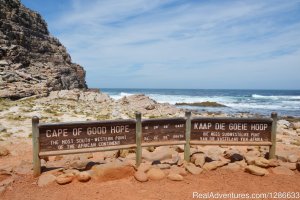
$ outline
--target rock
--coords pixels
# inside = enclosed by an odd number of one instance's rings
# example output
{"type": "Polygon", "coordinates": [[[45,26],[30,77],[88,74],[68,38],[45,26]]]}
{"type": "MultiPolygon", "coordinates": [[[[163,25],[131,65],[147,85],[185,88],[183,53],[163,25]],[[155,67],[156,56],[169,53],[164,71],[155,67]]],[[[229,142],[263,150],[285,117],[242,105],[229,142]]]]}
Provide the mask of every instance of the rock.
{"type": "Polygon", "coordinates": [[[138,166],[137,171],[147,172],[151,167],[152,166],[148,163],[141,163],[139,167],[138,166]]]}
{"type": "Polygon", "coordinates": [[[5,127],[0,124],[0,132],[6,132],[7,130],[5,127]]]}
{"type": "Polygon", "coordinates": [[[259,176],[263,176],[268,174],[268,171],[265,169],[254,165],[250,165],[246,167],[245,170],[245,171],[250,173],[251,174],[259,176]]]}
{"type": "Polygon", "coordinates": [[[271,169],[274,174],[283,175],[294,175],[295,173],[293,171],[286,167],[282,166],[279,166],[271,169]]]}
{"type": "Polygon", "coordinates": [[[206,153],[206,156],[211,159],[211,160],[216,161],[220,160],[220,156],[221,158],[224,152],[224,149],[218,146],[212,146],[211,148],[210,146],[206,153]]]}
{"type": "Polygon", "coordinates": [[[92,179],[93,178],[99,180],[105,180],[103,181],[110,180],[115,180],[133,176],[135,172],[134,167],[128,164],[129,163],[118,162],[114,161],[116,162],[106,163],[107,164],[94,165],[91,169],[91,170],[93,173],[92,179]]]}
{"type": "Polygon", "coordinates": [[[205,162],[205,156],[206,158],[205,154],[201,153],[195,153],[197,154],[193,154],[191,157],[191,162],[195,164],[197,166],[203,167],[203,166],[205,162]]]}
{"type": "Polygon", "coordinates": [[[127,149],[123,149],[119,150],[119,156],[123,158],[124,158],[129,154],[129,150],[127,149]]]}
{"type": "Polygon", "coordinates": [[[234,162],[243,160],[244,158],[242,155],[235,153],[233,154],[229,157],[229,158],[231,162],[234,162]]]}
{"type": "Polygon", "coordinates": [[[209,171],[217,169],[219,167],[221,167],[227,164],[227,162],[221,161],[212,161],[214,162],[205,163],[203,167],[204,170],[209,171]]]}
{"type": "Polygon", "coordinates": [[[300,170],[300,162],[297,162],[296,164],[296,168],[299,172],[300,170]]]}
{"type": "Polygon", "coordinates": [[[278,120],[277,123],[278,127],[283,127],[284,129],[288,129],[290,126],[290,122],[286,120],[278,120]]]}
{"type": "Polygon", "coordinates": [[[291,170],[296,170],[296,163],[282,162],[281,161],[280,166],[281,166],[285,167],[291,170]]]}
{"type": "Polygon", "coordinates": [[[6,148],[2,146],[0,146],[0,158],[1,156],[5,156],[9,155],[9,150],[6,148]]]}
{"type": "Polygon", "coordinates": [[[188,163],[185,167],[187,171],[194,175],[197,175],[199,174],[204,170],[200,168],[195,166],[194,164],[190,163],[188,163]]]}
{"type": "Polygon", "coordinates": [[[248,165],[252,165],[256,162],[254,161],[259,157],[251,156],[246,156],[244,157],[248,165]]]}
{"type": "Polygon", "coordinates": [[[5,89],[0,88],[0,98],[18,99],[35,95],[47,94],[50,91],[76,89],[74,88],[84,89],[88,88],[85,81],[85,71],[81,66],[71,62],[71,58],[66,49],[57,39],[50,35],[46,22],[42,19],[41,15],[27,8],[18,1],[0,1],[1,15],[1,32],[0,36],[1,46],[0,52],[1,64],[0,65],[3,76],[1,74],[1,84],[5,85],[5,89]]]}
{"type": "Polygon", "coordinates": [[[70,161],[69,166],[70,168],[79,169],[86,169],[87,165],[90,161],[91,160],[85,159],[83,160],[74,160],[70,161]]]}
{"type": "Polygon", "coordinates": [[[74,175],[69,173],[70,174],[64,174],[60,175],[57,177],[56,178],[56,182],[61,185],[67,184],[72,182],[74,177],[74,175]]]}
{"type": "Polygon", "coordinates": [[[167,164],[157,164],[156,166],[161,169],[170,169],[171,165],[167,164]]]}
{"type": "Polygon", "coordinates": [[[159,161],[167,159],[171,159],[173,154],[175,154],[175,150],[167,146],[160,146],[162,147],[158,147],[153,151],[155,152],[150,152],[144,149],[142,151],[142,156],[145,160],[152,161],[159,160],[159,161]]]}
{"type": "Polygon", "coordinates": [[[72,175],[76,176],[81,172],[79,170],[73,169],[67,169],[62,171],[66,174],[74,174],[72,175]]]}
{"type": "Polygon", "coordinates": [[[148,181],[148,177],[146,173],[143,171],[138,171],[134,173],[134,176],[136,180],[140,182],[144,182],[148,181]]]}
{"type": "Polygon", "coordinates": [[[79,172],[76,177],[77,177],[77,180],[81,182],[86,182],[90,180],[91,178],[90,174],[87,172],[79,172]]]}
{"type": "Polygon", "coordinates": [[[274,159],[270,159],[269,161],[269,165],[268,163],[269,167],[276,167],[280,165],[280,162],[278,160],[274,159]]]}
{"type": "Polygon", "coordinates": [[[294,129],[294,130],[299,129],[300,129],[300,122],[292,122],[290,127],[294,129]]]}
{"type": "Polygon", "coordinates": [[[160,169],[158,168],[151,168],[147,173],[148,178],[151,180],[160,180],[164,178],[165,176],[164,172],[160,169]]]}
{"type": "Polygon", "coordinates": [[[160,160],[155,160],[150,164],[152,165],[156,165],[161,164],[160,160]]]}
{"type": "Polygon", "coordinates": [[[50,174],[42,174],[39,178],[37,183],[39,187],[43,187],[48,185],[52,183],[56,180],[56,177],[54,175],[50,174]]]}
{"type": "Polygon", "coordinates": [[[221,169],[230,170],[228,171],[236,172],[240,170],[241,170],[241,166],[239,164],[233,163],[229,163],[229,164],[222,167],[221,169]]]}
{"type": "Polygon", "coordinates": [[[167,177],[169,179],[173,181],[182,181],[183,180],[183,176],[179,175],[181,174],[170,173],[167,177]]]}
{"type": "Polygon", "coordinates": [[[255,165],[260,167],[264,167],[265,168],[269,166],[269,160],[266,159],[262,157],[259,157],[255,159],[254,162],[255,165]]]}
{"type": "Polygon", "coordinates": [[[287,157],[287,159],[288,161],[292,163],[296,163],[298,161],[299,157],[294,154],[290,155],[287,157]]]}
{"type": "Polygon", "coordinates": [[[171,166],[170,173],[181,174],[179,175],[186,176],[187,174],[187,172],[185,168],[180,167],[173,165],[175,166],[171,166]]]}
{"type": "Polygon", "coordinates": [[[61,155],[57,155],[56,157],[55,155],[54,161],[58,161],[63,159],[63,156],[61,155]]]}

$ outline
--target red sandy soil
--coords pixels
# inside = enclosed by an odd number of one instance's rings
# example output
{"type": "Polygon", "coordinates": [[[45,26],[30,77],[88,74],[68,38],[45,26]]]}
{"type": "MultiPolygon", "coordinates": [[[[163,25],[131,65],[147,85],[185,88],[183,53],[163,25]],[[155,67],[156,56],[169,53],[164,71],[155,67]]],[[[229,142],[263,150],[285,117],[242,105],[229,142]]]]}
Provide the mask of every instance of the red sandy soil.
{"type": "Polygon", "coordinates": [[[296,192],[300,193],[300,173],[298,172],[292,176],[270,174],[264,177],[255,176],[244,172],[229,172],[218,168],[216,171],[207,172],[199,175],[189,175],[185,177],[184,181],[176,182],[166,179],[159,181],[149,181],[145,183],[141,183],[137,181],[132,177],[125,178],[117,180],[101,181],[92,180],[86,183],[75,182],[65,185],[58,185],[54,183],[48,186],[41,188],[36,185],[37,180],[30,176],[20,176],[12,186],[12,190],[7,190],[0,198],[2,200],[65,200],[103,199],[114,200],[120,199],[125,200],[136,200],[140,199],[151,200],[179,200],[192,199],[193,192],[203,193],[207,192],[224,193],[251,193],[286,192],[296,192]]]}

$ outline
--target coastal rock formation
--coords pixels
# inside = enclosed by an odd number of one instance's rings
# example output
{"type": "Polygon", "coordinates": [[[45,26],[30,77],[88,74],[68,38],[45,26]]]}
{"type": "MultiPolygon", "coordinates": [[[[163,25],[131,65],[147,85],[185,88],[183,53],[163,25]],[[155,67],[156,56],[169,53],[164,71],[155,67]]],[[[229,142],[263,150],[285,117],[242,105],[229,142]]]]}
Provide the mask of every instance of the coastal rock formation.
{"type": "Polygon", "coordinates": [[[19,0],[0,0],[0,98],[18,99],[38,94],[46,94],[50,91],[66,89],[82,88],[83,89],[87,88],[85,81],[85,71],[81,66],[71,62],[71,58],[66,49],[58,40],[50,35],[46,23],[39,14],[23,6],[19,0]]]}

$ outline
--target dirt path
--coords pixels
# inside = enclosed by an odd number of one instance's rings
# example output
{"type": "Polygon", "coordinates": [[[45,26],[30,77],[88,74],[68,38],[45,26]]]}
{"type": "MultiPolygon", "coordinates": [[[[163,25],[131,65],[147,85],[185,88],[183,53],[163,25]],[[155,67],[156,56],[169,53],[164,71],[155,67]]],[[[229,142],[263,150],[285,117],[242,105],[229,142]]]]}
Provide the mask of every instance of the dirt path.
{"type": "Polygon", "coordinates": [[[271,174],[264,177],[260,177],[248,174],[244,172],[230,172],[220,169],[215,171],[209,172],[195,176],[189,175],[181,182],[176,182],[165,179],[160,181],[151,181],[144,183],[137,182],[133,177],[119,180],[115,180],[103,182],[98,182],[94,180],[87,183],[73,182],[71,184],[60,186],[55,183],[43,188],[39,188],[36,184],[36,180],[29,176],[19,177],[13,185],[12,190],[7,190],[0,199],[5,200],[51,200],[56,199],[63,200],[104,199],[115,200],[119,199],[126,200],[136,200],[140,199],[153,200],[157,200],[161,199],[166,200],[179,200],[192,199],[193,192],[203,193],[207,192],[224,193],[256,193],[279,192],[300,192],[300,173],[296,171],[296,175],[292,176],[277,175],[271,174]]]}

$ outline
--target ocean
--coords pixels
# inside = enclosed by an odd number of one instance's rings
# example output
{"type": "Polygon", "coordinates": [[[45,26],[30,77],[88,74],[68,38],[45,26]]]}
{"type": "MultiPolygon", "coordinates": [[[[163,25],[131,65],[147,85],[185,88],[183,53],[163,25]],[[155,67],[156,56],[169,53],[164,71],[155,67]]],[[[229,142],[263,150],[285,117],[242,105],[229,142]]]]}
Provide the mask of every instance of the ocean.
{"type": "Polygon", "coordinates": [[[240,90],[218,89],[131,89],[105,88],[100,90],[117,100],[125,96],[136,94],[144,94],[160,103],[168,103],[173,104],[180,103],[189,103],[209,101],[223,104],[228,107],[206,107],[184,106],[176,106],[182,108],[186,108],[206,112],[204,111],[213,112],[222,112],[234,114],[235,113],[245,113],[258,114],[268,116],[273,112],[277,112],[281,116],[291,116],[300,117],[300,90],[240,90]]]}

